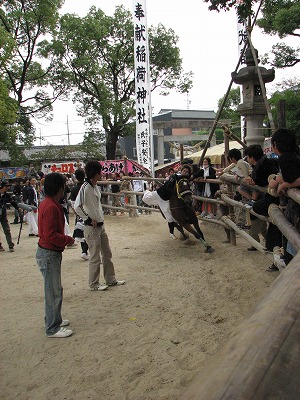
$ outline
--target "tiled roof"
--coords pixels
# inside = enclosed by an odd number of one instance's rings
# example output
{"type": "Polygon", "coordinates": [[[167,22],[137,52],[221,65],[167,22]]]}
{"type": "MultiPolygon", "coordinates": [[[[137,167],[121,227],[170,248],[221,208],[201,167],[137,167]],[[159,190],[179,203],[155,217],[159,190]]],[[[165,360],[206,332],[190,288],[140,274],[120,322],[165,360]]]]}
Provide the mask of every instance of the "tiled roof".
{"type": "Polygon", "coordinates": [[[215,112],[211,110],[190,110],[170,109],[161,109],[158,115],[167,113],[172,112],[172,119],[190,119],[188,120],[197,119],[205,119],[214,120],[216,116],[215,112]]]}

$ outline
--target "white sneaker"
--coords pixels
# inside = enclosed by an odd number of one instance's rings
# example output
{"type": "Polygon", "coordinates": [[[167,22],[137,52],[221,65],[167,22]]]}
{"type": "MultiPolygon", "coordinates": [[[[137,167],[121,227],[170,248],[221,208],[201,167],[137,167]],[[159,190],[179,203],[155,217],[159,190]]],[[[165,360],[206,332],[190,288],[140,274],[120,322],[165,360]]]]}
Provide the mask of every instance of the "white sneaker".
{"type": "Polygon", "coordinates": [[[173,234],[170,233],[170,238],[174,239],[175,240],[178,238],[173,234]]]}
{"type": "Polygon", "coordinates": [[[64,327],[70,325],[70,321],[68,320],[62,320],[62,324],[61,322],[60,327],[64,327]]]}
{"type": "Polygon", "coordinates": [[[71,336],[73,333],[73,331],[69,329],[67,329],[63,327],[62,326],[59,330],[59,331],[52,335],[49,335],[46,337],[51,338],[63,338],[71,336]]]}
{"type": "Polygon", "coordinates": [[[216,219],[215,215],[213,214],[209,214],[205,217],[208,219],[216,219]]]}
{"type": "Polygon", "coordinates": [[[116,281],[112,283],[107,283],[108,286],[120,286],[125,284],[126,283],[125,280],[119,281],[121,280],[117,281],[116,281]]]}
{"type": "Polygon", "coordinates": [[[95,287],[91,287],[90,290],[93,291],[103,291],[108,289],[108,286],[106,285],[100,285],[99,283],[99,285],[95,287]]]}
{"type": "Polygon", "coordinates": [[[89,257],[86,253],[82,253],[81,256],[81,258],[85,260],[89,260],[89,257]]]}

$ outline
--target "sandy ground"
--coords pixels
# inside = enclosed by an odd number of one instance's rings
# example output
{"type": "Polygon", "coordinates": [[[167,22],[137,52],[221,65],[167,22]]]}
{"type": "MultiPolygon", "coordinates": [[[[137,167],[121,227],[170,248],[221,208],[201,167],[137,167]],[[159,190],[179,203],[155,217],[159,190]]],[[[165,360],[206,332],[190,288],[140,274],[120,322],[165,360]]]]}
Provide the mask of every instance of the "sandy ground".
{"type": "MultiPolygon", "coordinates": [[[[1,276],[1,340],[0,391],[2,400],[46,400],[54,398],[58,400],[174,400],[179,399],[207,359],[216,352],[235,327],[246,315],[278,275],[264,271],[270,263],[259,252],[247,252],[247,244],[242,238],[238,238],[236,247],[221,242],[226,238],[222,227],[203,222],[201,226],[207,241],[215,247],[214,254],[205,254],[204,249],[196,240],[192,240],[192,246],[169,238],[167,225],[158,212],[131,219],[125,216],[106,216],[106,229],[109,234],[117,276],[126,280],[126,286],[110,288],[107,292],[92,292],[87,289],[88,263],[80,258],[80,247],[66,250],[63,255],[63,270],[62,277],[64,289],[63,317],[71,320],[74,336],[64,339],[50,339],[45,337],[43,324],[44,308],[43,281],[35,262],[36,238],[28,237],[26,225],[22,233],[21,240],[14,253],[0,252],[1,276]]],[[[11,225],[15,243],[20,225],[11,225]]],[[[2,241],[7,250],[6,241],[2,241]]]]}

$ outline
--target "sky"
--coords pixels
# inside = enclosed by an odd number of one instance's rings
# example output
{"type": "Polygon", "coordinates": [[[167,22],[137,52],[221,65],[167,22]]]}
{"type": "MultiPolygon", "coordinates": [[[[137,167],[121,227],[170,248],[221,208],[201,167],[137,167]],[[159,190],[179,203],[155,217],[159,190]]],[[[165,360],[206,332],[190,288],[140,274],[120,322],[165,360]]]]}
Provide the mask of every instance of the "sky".
{"type": "MultiPolygon", "coordinates": [[[[151,94],[151,102],[154,116],[163,108],[174,109],[211,110],[217,112],[219,99],[223,97],[226,92],[231,80],[231,74],[235,69],[239,58],[236,16],[235,11],[225,12],[208,11],[208,4],[200,0],[147,0],[147,20],[148,26],[156,26],[161,22],[167,29],[172,28],[179,38],[178,46],[183,63],[184,72],[190,71],[194,72],[193,87],[188,95],[173,92],[168,96],[159,95],[158,91],[151,94]]],[[[34,145],[61,144],[76,144],[82,141],[85,128],[82,119],[77,115],[75,105],[71,102],[57,101],[54,105],[54,117],[53,122],[35,121],[37,139],[34,145]]],[[[132,10],[132,0],[66,0],[60,14],[74,13],[82,17],[86,15],[92,6],[102,9],[107,15],[113,15],[116,5],[122,5],[127,9],[132,10]]],[[[263,34],[259,28],[255,27],[252,34],[252,42],[260,55],[270,51],[273,44],[277,43],[277,38],[263,34]]],[[[300,72],[300,66],[276,71],[275,81],[267,85],[267,95],[275,90],[276,83],[281,82],[283,78],[299,76],[300,72]]],[[[290,38],[288,43],[292,43],[290,38]]]]}

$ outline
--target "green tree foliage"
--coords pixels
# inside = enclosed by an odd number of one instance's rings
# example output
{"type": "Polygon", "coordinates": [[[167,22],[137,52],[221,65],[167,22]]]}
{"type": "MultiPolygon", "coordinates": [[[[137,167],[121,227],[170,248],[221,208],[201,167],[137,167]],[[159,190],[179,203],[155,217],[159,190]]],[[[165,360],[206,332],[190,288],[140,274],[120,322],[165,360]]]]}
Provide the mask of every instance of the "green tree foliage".
{"type": "MultiPolygon", "coordinates": [[[[237,137],[241,137],[241,133],[240,122],[241,116],[239,112],[237,111],[238,107],[241,102],[240,91],[240,87],[236,87],[238,88],[231,89],[221,112],[220,119],[231,119],[231,130],[237,137]]],[[[224,138],[223,131],[222,129],[222,136],[220,131],[218,135],[216,131],[217,142],[224,138]]],[[[218,102],[218,107],[220,108],[224,100],[225,94],[218,102]]]]}
{"type": "Polygon", "coordinates": [[[237,13],[241,18],[246,20],[249,17],[253,14],[253,5],[259,1],[260,0],[204,0],[204,2],[209,3],[210,3],[209,8],[209,10],[216,11],[222,11],[220,10],[229,11],[232,7],[236,8],[237,12],[237,13]]]}
{"type": "MultiPolygon", "coordinates": [[[[296,38],[300,38],[300,34],[299,30],[300,24],[300,4],[299,0],[266,0],[262,2],[262,18],[257,20],[257,25],[266,33],[270,35],[278,35],[280,39],[290,36],[296,38]]],[[[267,53],[262,59],[262,63],[268,63],[277,68],[291,67],[300,62],[300,46],[292,47],[284,42],[280,42],[272,46],[272,60],[267,53]]],[[[244,20],[253,15],[253,8],[256,3],[260,3],[260,0],[203,0],[210,4],[208,9],[218,11],[222,10],[229,11],[232,7],[236,8],[237,14],[244,20]]]]}
{"type": "MultiPolygon", "coordinates": [[[[240,87],[236,87],[238,88],[231,89],[224,105],[223,108],[222,112],[220,116],[220,119],[231,119],[231,124],[233,125],[239,123],[240,119],[240,114],[237,110],[238,107],[241,101],[240,94],[240,87]]],[[[225,96],[225,94],[218,102],[218,107],[220,108],[224,100],[225,96]]]]}
{"type": "MultiPolygon", "coordinates": [[[[113,16],[106,16],[102,10],[92,7],[86,17],[81,18],[76,15],[65,14],[61,19],[60,30],[52,46],[44,46],[44,55],[52,54],[56,59],[57,67],[52,79],[56,82],[67,82],[70,88],[74,89],[75,93],[73,100],[77,105],[78,112],[92,126],[102,125],[106,136],[106,157],[114,160],[118,139],[132,133],[132,126],[131,122],[135,115],[134,80],[133,26],[131,13],[122,7],[117,7],[113,16]]],[[[160,25],[149,30],[150,64],[152,89],[159,88],[165,93],[174,88],[184,92],[188,91],[191,87],[191,73],[185,74],[183,73],[179,50],[176,44],[178,39],[174,32],[160,25]]]]}
{"type": "Polygon", "coordinates": [[[83,160],[95,159],[100,160],[104,160],[105,158],[104,152],[103,150],[105,146],[105,135],[101,132],[93,130],[89,130],[84,136],[84,139],[80,147],[81,147],[81,151],[84,153],[83,160]]]}
{"type": "Polygon", "coordinates": [[[40,59],[39,46],[47,35],[52,35],[59,17],[58,11],[64,0],[1,0],[0,5],[0,38],[3,34],[9,40],[11,56],[5,63],[1,64],[0,74],[5,80],[8,86],[9,92],[12,93],[21,109],[21,113],[27,115],[37,115],[41,114],[45,117],[52,109],[52,103],[61,93],[53,93],[53,97],[47,94],[48,84],[48,76],[49,72],[53,67],[53,63],[48,60],[45,67],[42,66],[40,59]],[[13,52],[11,47],[13,43],[13,52]]]}
{"type": "Polygon", "coordinates": [[[6,133],[9,127],[15,123],[17,119],[17,113],[18,107],[17,102],[10,98],[8,93],[8,89],[4,81],[0,77],[0,141],[3,145],[7,140],[6,133]]]}
{"type": "MultiPolygon", "coordinates": [[[[300,2],[292,0],[288,1],[284,0],[269,0],[264,2],[262,9],[263,17],[256,22],[267,34],[273,35],[277,34],[281,39],[290,36],[300,39],[300,34],[299,30],[300,26],[300,2]]],[[[264,55],[264,62],[270,62],[272,66],[279,68],[291,67],[300,62],[300,47],[293,48],[282,41],[282,43],[278,43],[272,46],[272,52],[273,58],[269,59],[268,55],[264,55]]]]}
{"type": "Polygon", "coordinates": [[[289,81],[282,84],[281,88],[274,93],[271,97],[269,101],[274,119],[274,121],[278,121],[279,105],[280,101],[284,100],[285,104],[286,127],[295,131],[300,140],[300,82],[289,81]]]}

